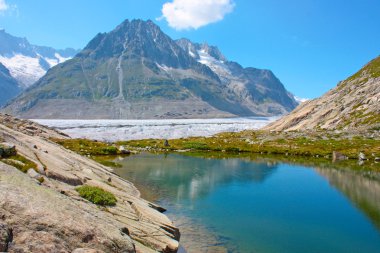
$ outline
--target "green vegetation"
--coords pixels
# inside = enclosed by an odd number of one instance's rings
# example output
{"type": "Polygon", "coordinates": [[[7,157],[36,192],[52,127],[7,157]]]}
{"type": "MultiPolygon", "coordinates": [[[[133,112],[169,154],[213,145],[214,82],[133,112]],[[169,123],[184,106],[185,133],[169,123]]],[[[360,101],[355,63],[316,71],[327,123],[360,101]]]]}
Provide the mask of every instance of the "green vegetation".
{"type": "Polygon", "coordinates": [[[93,156],[99,156],[116,155],[120,154],[119,149],[118,151],[117,147],[112,144],[90,140],[84,139],[64,139],[60,140],[56,139],[53,139],[55,142],[77,153],[82,155],[93,156]]]}
{"type": "Polygon", "coordinates": [[[318,131],[305,133],[299,132],[278,132],[256,131],[245,131],[237,133],[223,133],[210,137],[195,137],[169,140],[169,146],[165,146],[165,140],[155,139],[124,141],[110,144],[94,141],[77,139],[63,140],[54,140],[58,143],[80,154],[88,155],[89,157],[106,166],[115,167],[120,167],[121,165],[112,161],[115,157],[112,155],[106,155],[110,147],[114,147],[119,145],[123,145],[132,150],[146,150],[160,152],[166,152],[185,151],[191,155],[198,154],[215,156],[216,153],[220,157],[230,157],[236,154],[240,156],[245,154],[263,157],[268,157],[276,156],[276,159],[285,159],[290,162],[307,163],[311,160],[315,159],[319,162],[325,162],[330,165],[333,151],[338,151],[352,160],[339,162],[340,167],[348,166],[363,170],[363,166],[357,165],[358,153],[363,152],[369,161],[364,164],[368,169],[380,171],[380,163],[375,163],[374,159],[380,157],[380,142],[378,138],[371,137],[371,133],[365,134],[357,133],[353,134],[330,132],[322,130],[318,131]]]}
{"type": "Polygon", "coordinates": [[[339,129],[343,129],[348,126],[352,127],[369,126],[373,126],[374,130],[378,124],[380,127],[380,114],[372,112],[367,112],[364,110],[354,110],[354,111],[344,118],[343,119],[339,129]]]}
{"type": "MultiPolygon", "coordinates": [[[[359,71],[349,78],[348,77],[348,81],[352,81],[358,79],[366,74],[373,78],[377,78],[380,77],[380,57],[377,57],[365,66],[359,71]]],[[[363,81],[367,81],[369,79],[367,78],[363,81]]]]}
{"type": "Polygon", "coordinates": [[[37,171],[37,165],[33,162],[26,158],[18,154],[13,156],[12,156],[5,159],[0,159],[0,161],[9,165],[15,167],[21,171],[25,173],[30,169],[33,169],[37,171]]]}
{"type": "Polygon", "coordinates": [[[379,140],[361,137],[347,137],[334,133],[319,132],[309,133],[307,137],[300,133],[296,132],[283,132],[246,131],[238,133],[223,133],[208,138],[202,137],[197,137],[178,139],[169,141],[170,146],[165,148],[163,140],[157,140],[153,139],[145,140],[118,142],[121,145],[126,145],[132,148],[150,147],[151,149],[173,151],[177,150],[200,151],[220,151],[228,153],[245,152],[261,154],[278,154],[292,156],[323,157],[331,157],[333,151],[337,151],[347,156],[348,158],[357,159],[359,152],[363,152],[368,157],[380,157],[380,144],[379,140]]]}
{"type": "Polygon", "coordinates": [[[61,145],[68,149],[73,151],[81,155],[85,155],[99,163],[105,166],[112,167],[121,167],[121,165],[115,162],[109,161],[111,160],[110,156],[123,155],[117,148],[114,144],[107,143],[96,141],[84,139],[53,139],[51,140],[61,145]]]}
{"type": "Polygon", "coordinates": [[[76,189],[76,190],[82,198],[86,199],[91,202],[97,205],[106,206],[112,206],[116,205],[117,200],[115,196],[111,193],[104,190],[98,187],[97,187],[85,185],[77,188],[76,189]]]}

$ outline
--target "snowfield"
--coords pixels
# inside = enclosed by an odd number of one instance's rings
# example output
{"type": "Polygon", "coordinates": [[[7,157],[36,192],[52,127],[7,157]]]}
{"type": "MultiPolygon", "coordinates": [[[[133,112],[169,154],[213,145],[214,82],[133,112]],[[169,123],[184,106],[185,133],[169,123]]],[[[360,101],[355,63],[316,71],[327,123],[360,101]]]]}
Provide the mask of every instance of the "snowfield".
{"type": "Polygon", "coordinates": [[[172,139],[195,136],[209,136],[223,132],[236,132],[246,130],[251,130],[258,129],[274,121],[278,117],[251,117],[249,118],[208,119],[175,119],[153,120],[51,120],[35,119],[34,121],[43,125],[49,126],[61,131],[73,138],[85,138],[102,141],[111,141],[145,139],[155,138],[164,139],[172,139]]]}

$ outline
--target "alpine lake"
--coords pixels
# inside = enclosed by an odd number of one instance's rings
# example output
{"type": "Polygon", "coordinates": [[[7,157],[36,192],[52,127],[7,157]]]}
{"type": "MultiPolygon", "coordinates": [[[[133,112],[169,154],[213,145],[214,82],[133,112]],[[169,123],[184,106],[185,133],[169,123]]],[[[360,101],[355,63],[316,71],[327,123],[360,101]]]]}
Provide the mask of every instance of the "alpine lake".
{"type": "Polygon", "coordinates": [[[121,164],[121,168],[115,168],[116,173],[135,184],[144,198],[157,203],[166,208],[166,213],[179,228],[181,233],[181,248],[179,252],[210,252],[311,253],[375,253],[380,252],[380,177],[375,173],[347,168],[339,169],[325,164],[301,165],[297,163],[291,163],[275,158],[254,157],[247,155],[214,155],[169,153],[167,154],[142,153],[135,155],[114,158],[114,162],[121,164]]]}

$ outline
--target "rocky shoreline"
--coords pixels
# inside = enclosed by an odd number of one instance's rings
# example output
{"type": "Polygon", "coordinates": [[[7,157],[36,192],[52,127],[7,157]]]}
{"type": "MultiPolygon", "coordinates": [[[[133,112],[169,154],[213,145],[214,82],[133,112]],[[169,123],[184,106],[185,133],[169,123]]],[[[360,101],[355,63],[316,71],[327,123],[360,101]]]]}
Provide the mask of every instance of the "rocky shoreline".
{"type": "Polygon", "coordinates": [[[86,157],[81,156],[49,140],[49,138],[69,138],[56,131],[25,120],[19,120],[7,115],[0,115],[0,136],[1,142],[14,144],[18,154],[36,164],[35,173],[24,173],[14,167],[0,162],[0,251],[11,252],[69,252],[82,253],[115,252],[178,252],[180,232],[163,212],[163,208],[141,198],[139,192],[132,183],[125,180],[114,174],[112,170],[86,157]],[[98,206],[80,197],[75,188],[81,185],[87,185],[99,187],[115,195],[117,199],[117,205],[110,207],[98,206]]]}

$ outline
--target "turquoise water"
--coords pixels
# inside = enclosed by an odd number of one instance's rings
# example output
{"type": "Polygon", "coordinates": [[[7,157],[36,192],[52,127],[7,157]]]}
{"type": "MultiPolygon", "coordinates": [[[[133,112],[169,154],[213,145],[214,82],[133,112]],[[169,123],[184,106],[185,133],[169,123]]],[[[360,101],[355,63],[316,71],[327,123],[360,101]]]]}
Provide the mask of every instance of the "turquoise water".
{"type": "Polygon", "coordinates": [[[117,173],[136,184],[142,190],[143,196],[162,205],[168,209],[167,214],[182,231],[181,243],[187,252],[255,252],[270,253],[274,252],[289,253],[321,252],[348,253],[375,253],[380,251],[380,183],[373,179],[365,177],[356,171],[310,168],[273,162],[256,162],[246,158],[214,159],[206,159],[176,154],[163,155],[141,154],[118,160],[124,167],[117,169],[117,173]]]}

